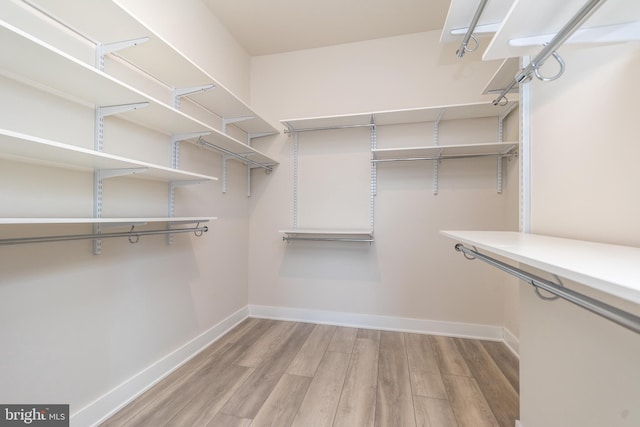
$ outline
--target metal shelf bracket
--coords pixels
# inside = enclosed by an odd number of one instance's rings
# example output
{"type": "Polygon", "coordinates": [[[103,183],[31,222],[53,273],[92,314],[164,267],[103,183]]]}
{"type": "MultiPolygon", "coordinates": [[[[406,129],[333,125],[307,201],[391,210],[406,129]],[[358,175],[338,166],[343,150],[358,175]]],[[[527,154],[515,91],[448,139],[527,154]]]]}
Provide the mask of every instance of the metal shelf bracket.
{"type": "Polygon", "coordinates": [[[276,135],[279,133],[273,132],[256,132],[247,134],[248,144],[249,145],[251,146],[251,141],[256,138],[260,138],[268,136],[276,135]]]}
{"type": "MultiPolygon", "coordinates": [[[[204,180],[178,180],[169,182],[168,191],[168,217],[170,218],[174,216],[175,196],[175,188],[183,186],[192,185],[204,183],[210,181],[204,180]]],[[[173,242],[173,234],[167,234],[167,244],[171,245],[173,242]]]]}
{"type": "MultiPolygon", "coordinates": [[[[371,230],[374,230],[375,220],[375,197],[377,194],[377,163],[372,161],[370,171],[370,226],[371,230]]],[[[377,129],[375,125],[375,116],[371,115],[370,121],[372,125],[370,132],[370,140],[371,160],[373,160],[374,155],[374,151],[377,147],[377,129]]]]}
{"type": "Polygon", "coordinates": [[[144,43],[149,41],[151,39],[148,37],[143,37],[134,39],[117,42],[109,43],[105,44],[101,43],[96,43],[96,62],[95,67],[101,71],[105,71],[105,64],[104,59],[105,55],[115,52],[144,43]]]}
{"type": "Polygon", "coordinates": [[[235,117],[223,118],[222,123],[222,132],[226,134],[227,134],[227,130],[226,129],[228,124],[232,124],[244,121],[255,119],[255,116],[238,116],[240,117],[235,117]]]}
{"type": "Polygon", "coordinates": [[[299,167],[299,136],[298,132],[293,132],[294,138],[293,161],[293,228],[294,230],[298,228],[298,189],[299,167]]]}
{"type": "Polygon", "coordinates": [[[192,132],[194,133],[189,133],[173,134],[171,137],[171,167],[175,169],[179,169],[179,147],[181,141],[200,137],[210,135],[212,132],[192,132]]]}
{"type": "MultiPolygon", "coordinates": [[[[148,168],[124,168],[122,169],[99,169],[94,171],[94,197],[93,216],[96,218],[102,218],[103,202],[103,180],[109,178],[147,172],[148,168]]],[[[101,253],[102,243],[101,239],[95,239],[93,242],[93,254],[98,255],[101,253]]],[[[93,224],[93,230],[94,234],[102,234],[102,224],[93,224]]]]}
{"type": "MultiPolygon", "coordinates": [[[[433,194],[438,196],[439,188],[439,160],[433,160],[433,194]]],[[[439,125],[445,110],[446,109],[441,109],[434,124],[434,145],[439,145],[439,125]]],[[[442,150],[438,153],[438,157],[442,155],[442,150]]]]}
{"type": "Polygon", "coordinates": [[[149,102],[140,102],[142,103],[137,103],[118,105],[96,107],[94,115],[95,119],[94,134],[94,149],[99,152],[103,152],[104,134],[104,118],[108,116],[122,113],[142,108],[149,106],[149,102]]]}
{"type": "Polygon", "coordinates": [[[222,159],[222,193],[226,195],[227,189],[227,161],[230,157],[229,155],[223,154],[222,159]]]}
{"type": "Polygon", "coordinates": [[[180,98],[186,96],[201,92],[204,92],[214,88],[215,86],[212,84],[207,84],[203,85],[196,86],[183,88],[174,88],[172,92],[172,97],[174,108],[179,109],[180,107],[180,98]]]}

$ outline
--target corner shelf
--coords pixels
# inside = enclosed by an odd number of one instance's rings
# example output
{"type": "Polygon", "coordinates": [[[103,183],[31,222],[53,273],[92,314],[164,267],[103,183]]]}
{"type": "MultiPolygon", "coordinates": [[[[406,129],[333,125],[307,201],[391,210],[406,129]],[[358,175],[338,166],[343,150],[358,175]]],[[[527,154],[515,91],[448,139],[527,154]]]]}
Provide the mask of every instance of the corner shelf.
{"type": "Polygon", "coordinates": [[[92,172],[96,170],[129,170],[131,174],[145,179],[169,182],[174,181],[218,181],[217,177],[210,176],[189,172],[117,156],[45,139],[6,130],[0,129],[0,158],[7,158],[29,163],[39,163],[61,168],[72,169],[78,169],[92,172]]]}
{"type": "Polygon", "coordinates": [[[283,241],[289,242],[297,240],[318,241],[360,242],[372,243],[374,240],[372,229],[326,229],[309,228],[305,229],[294,229],[280,230],[279,232],[284,234],[283,241]]]}
{"type": "MultiPolygon", "coordinates": [[[[502,25],[493,38],[483,55],[483,60],[489,60],[525,56],[535,56],[543,45],[552,39],[563,26],[585,4],[585,0],[567,0],[560,3],[554,0],[516,0],[506,16],[502,25]]],[[[640,39],[640,3],[635,0],[610,0],[601,5],[578,31],[565,42],[566,44],[577,43],[612,43],[640,39]]]]}
{"type": "Polygon", "coordinates": [[[465,243],[517,262],[522,263],[583,284],[597,290],[640,305],[640,248],[575,240],[515,232],[495,231],[441,231],[442,234],[457,241],[465,243]]]}

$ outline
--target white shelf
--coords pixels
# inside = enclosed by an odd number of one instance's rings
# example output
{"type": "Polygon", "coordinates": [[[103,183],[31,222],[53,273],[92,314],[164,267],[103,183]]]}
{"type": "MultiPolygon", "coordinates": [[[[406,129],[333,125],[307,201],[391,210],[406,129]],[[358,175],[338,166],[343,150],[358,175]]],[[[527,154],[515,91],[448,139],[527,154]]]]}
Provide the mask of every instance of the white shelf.
{"type": "Polygon", "coordinates": [[[294,240],[307,240],[332,241],[373,242],[373,229],[331,229],[309,228],[302,228],[300,229],[288,229],[278,231],[284,234],[283,240],[287,241],[294,240]]]}
{"type": "Polygon", "coordinates": [[[0,218],[0,225],[22,225],[69,224],[98,224],[107,225],[111,224],[115,225],[119,224],[123,226],[135,224],[152,223],[192,224],[217,220],[217,217],[151,217],[109,218],[65,218],[59,217],[57,218],[0,218]]]}
{"type": "Polygon", "coordinates": [[[374,160],[410,159],[415,158],[435,157],[442,158],[462,156],[476,157],[483,156],[497,156],[506,155],[517,149],[518,143],[482,143],[480,144],[446,145],[418,147],[397,148],[385,149],[376,149],[372,150],[374,160]]]}
{"type": "MultiPolygon", "coordinates": [[[[484,89],[483,88],[482,94],[499,94],[513,81],[515,76],[520,70],[520,59],[516,57],[505,59],[484,89]]],[[[515,85],[509,93],[519,92],[519,85],[515,85]]]]}
{"type": "MultiPolygon", "coordinates": [[[[73,2],[66,0],[36,0],[38,7],[80,33],[97,42],[105,44],[146,37],[150,40],[137,46],[119,51],[118,55],[171,87],[178,88],[190,87],[206,84],[213,84],[216,88],[189,97],[223,118],[254,117],[234,124],[249,134],[267,133],[276,135],[279,131],[200,67],[194,63],[185,55],[145,25],[136,17],[131,14],[118,1],[100,0],[73,2]]],[[[181,31],[190,31],[187,27],[181,31]]]]}
{"type": "Polygon", "coordinates": [[[180,134],[196,132],[212,132],[205,139],[222,148],[237,154],[248,155],[254,161],[264,164],[277,164],[275,161],[247,145],[131,87],[6,23],[0,21],[0,43],[3,47],[3,53],[0,57],[0,74],[49,90],[53,90],[60,95],[91,106],[105,106],[131,104],[149,102],[149,106],[121,113],[121,117],[144,126],[152,128],[168,134],[180,134]]]}
{"type": "MultiPolygon", "coordinates": [[[[483,60],[490,60],[523,56],[535,56],[541,49],[544,43],[550,41],[553,37],[578,11],[585,4],[585,0],[567,0],[560,2],[556,0],[516,0],[506,17],[503,23],[483,55],[483,60]]],[[[608,0],[595,11],[592,15],[566,43],[607,43],[640,39],[640,28],[637,24],[640,20],[640,3],[636,0],[608,0]]]]}
{"type": "Polygon", "coordinates": [[[442,234],[455,240],[504,257],[583,284],[592,288],[640,305],[640,248],[589,242],[538,235],[514,232],[476,231],[441,231],[442,234]]]}
{"type": "Polygon", "coordinates": [[[511,101],[503,106],[495,106],[491,103],[476,103],[442,106],[373,112],[343,115],[290,119],[280,121],[288,128],[293,131],[312,128],[334,128],[344,126],[357,126],[371,124],[372,117],[376,125],[388,125],[430,122],[434,122],[438,120],[450,120],[494,117],[498,117],[513,107],[516,101],[511,101]]]}
{"type": "MultiPolygon", "coordinates": [[[[469,1],[467,0],[452,0],[440,39],[440,43],[461,42],[474,16],[480,2],[480,0],[469,1]]],[[[474,35],[479,36],[495,33],[500,26],[511,6],[514,0],[489,0],[478,22],[474,35]]]]}
{"type": "Polygon", "coordinates": [[[31,163],[39,163],[67,169],[77,169],[91,171],[102,169],[141,169],[135,175],[149,180],[172,181],[184,181],[188,180],[199,181],[216,181],[216,177],[183,171],[95,151],[54,141],[52,141],[7,130],[0,129],[0,157],[31,163]]]}

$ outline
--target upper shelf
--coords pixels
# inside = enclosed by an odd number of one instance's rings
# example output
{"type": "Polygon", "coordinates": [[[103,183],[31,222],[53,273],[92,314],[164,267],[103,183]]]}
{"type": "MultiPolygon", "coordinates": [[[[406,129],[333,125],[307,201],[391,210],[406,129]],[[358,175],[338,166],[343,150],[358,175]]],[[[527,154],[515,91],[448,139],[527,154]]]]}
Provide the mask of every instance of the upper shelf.
{"type": "Polygon", "coordinates": [[[98,43],[106,44],[147,37],[149,41],[118,52],[117,55],[125,59],[169,86],[176,88],[191,87],[206,84],[213,84],[215,89],[189,96],[196,101],[224,119],[247,117],[251,118],[233,124],[249,134],[275,134],[279,131],[204,70],[192,61],[184,54],[126,10],[126,7],[116,0],[99,0],[72,2],[65,0],[30,0],[38,4],[39,9],[52,16],[69,27],[98,43]]]}
{"type": "Polygon", "coordinates": [[[148,103],[146,107],[137,108],[120,114],[123,118],[168,134],[181,134],[199,132],[211,133],[204,138],[211,141],[216,145],[234,153],[250,156],[256,162],[266,164],[277,164],[275,161],[247,145],[131,87],[12,26],[0,20],[0,43],[3,47],[3,53],[0,57],[0,74],[55,91],[62,96],[71,97],[76,101],[94,106],[106,106],[148,103]]]}
{"type": "MultiPolygon", "coordinates": [[[[540,50],[543,44],[551,40],[555,35],[577,12],[585,4],[585,0],[567,0],[560,2],[556,0],[516,0],[504,20],[503,24],[493,38],[483,56],[483,60],[490,60],[513,57],[526,56],[535,56],[540,50]]],[[[636,0],[609,0],[603,3],[570,39],[565,43],[607,43],[640,39],[640,3],[636,0]]]]}
{"type": "Polygon", "coordinates": [[[518,144],[512,143],[482,143],[478,144],[472,144],[450,145],[403,148],[377,149],[372,150],[374,160],[385,161],[419,159],[440,159],[470,157],[495,156],[505,156],[517,149],[518,144]]]}
{"type": "MultiPolygon", "coordinates": [[[[481,0],[467,1],[469,0],[452,0],[441,36],[440,43],[460,42],[466,33],[481,0]]],[[[497,31],[514,1],[515,0],[489,0],[479,20],[473,35],[480,36],[493,33],[497,31]]]]}
{"type": "Polygon", "coordinates": [[[301,131],[311,129],[330,129],[343,126],[365,126],[371,124],[372,120],[377,125],[387,125],[432,122],[440,120],[449,120],[494,117],[498,117],[512,109],[516,102],[512,101],[504,105],[495,106],[490,103],[476,103],[408,109],[383,111],[343,115],[281,120],[281,122],[291,131],[301,131]]]}
{"type": "Polygon", "coordinates": [[[515,232],[475,231],[441,231],[444,235],[459,241],[507,258],[583,284],[587,286],[640,305],[640,248],[597,243],[515,232]]]}
{"type": "Polygon", "coordinates": [[[121,157],[79,147],[48,140],[11,131],[0,129],[0,158],[8,158],[25,162],[46,164],[55,167],[70,168],[89,171],[100,170],[130,170],[132,174],[151,180],[169,181],[216,181],[216,177],[198,174],[121,157]]]}

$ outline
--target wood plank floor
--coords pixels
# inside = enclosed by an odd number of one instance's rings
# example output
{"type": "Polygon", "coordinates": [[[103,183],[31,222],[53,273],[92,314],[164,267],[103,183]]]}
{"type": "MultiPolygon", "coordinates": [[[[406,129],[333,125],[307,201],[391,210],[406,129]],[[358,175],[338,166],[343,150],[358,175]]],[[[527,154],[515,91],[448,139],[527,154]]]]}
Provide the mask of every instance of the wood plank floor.
{"type": "Polygon", "coordinates": [[[378,427],[513,427],[519,414],[518,360],[502,343],[434,336],[249,318],[102,424],[106,426],[154,426],[206,427],[261,426],[286,427],[291,426],[378,427]]]}

